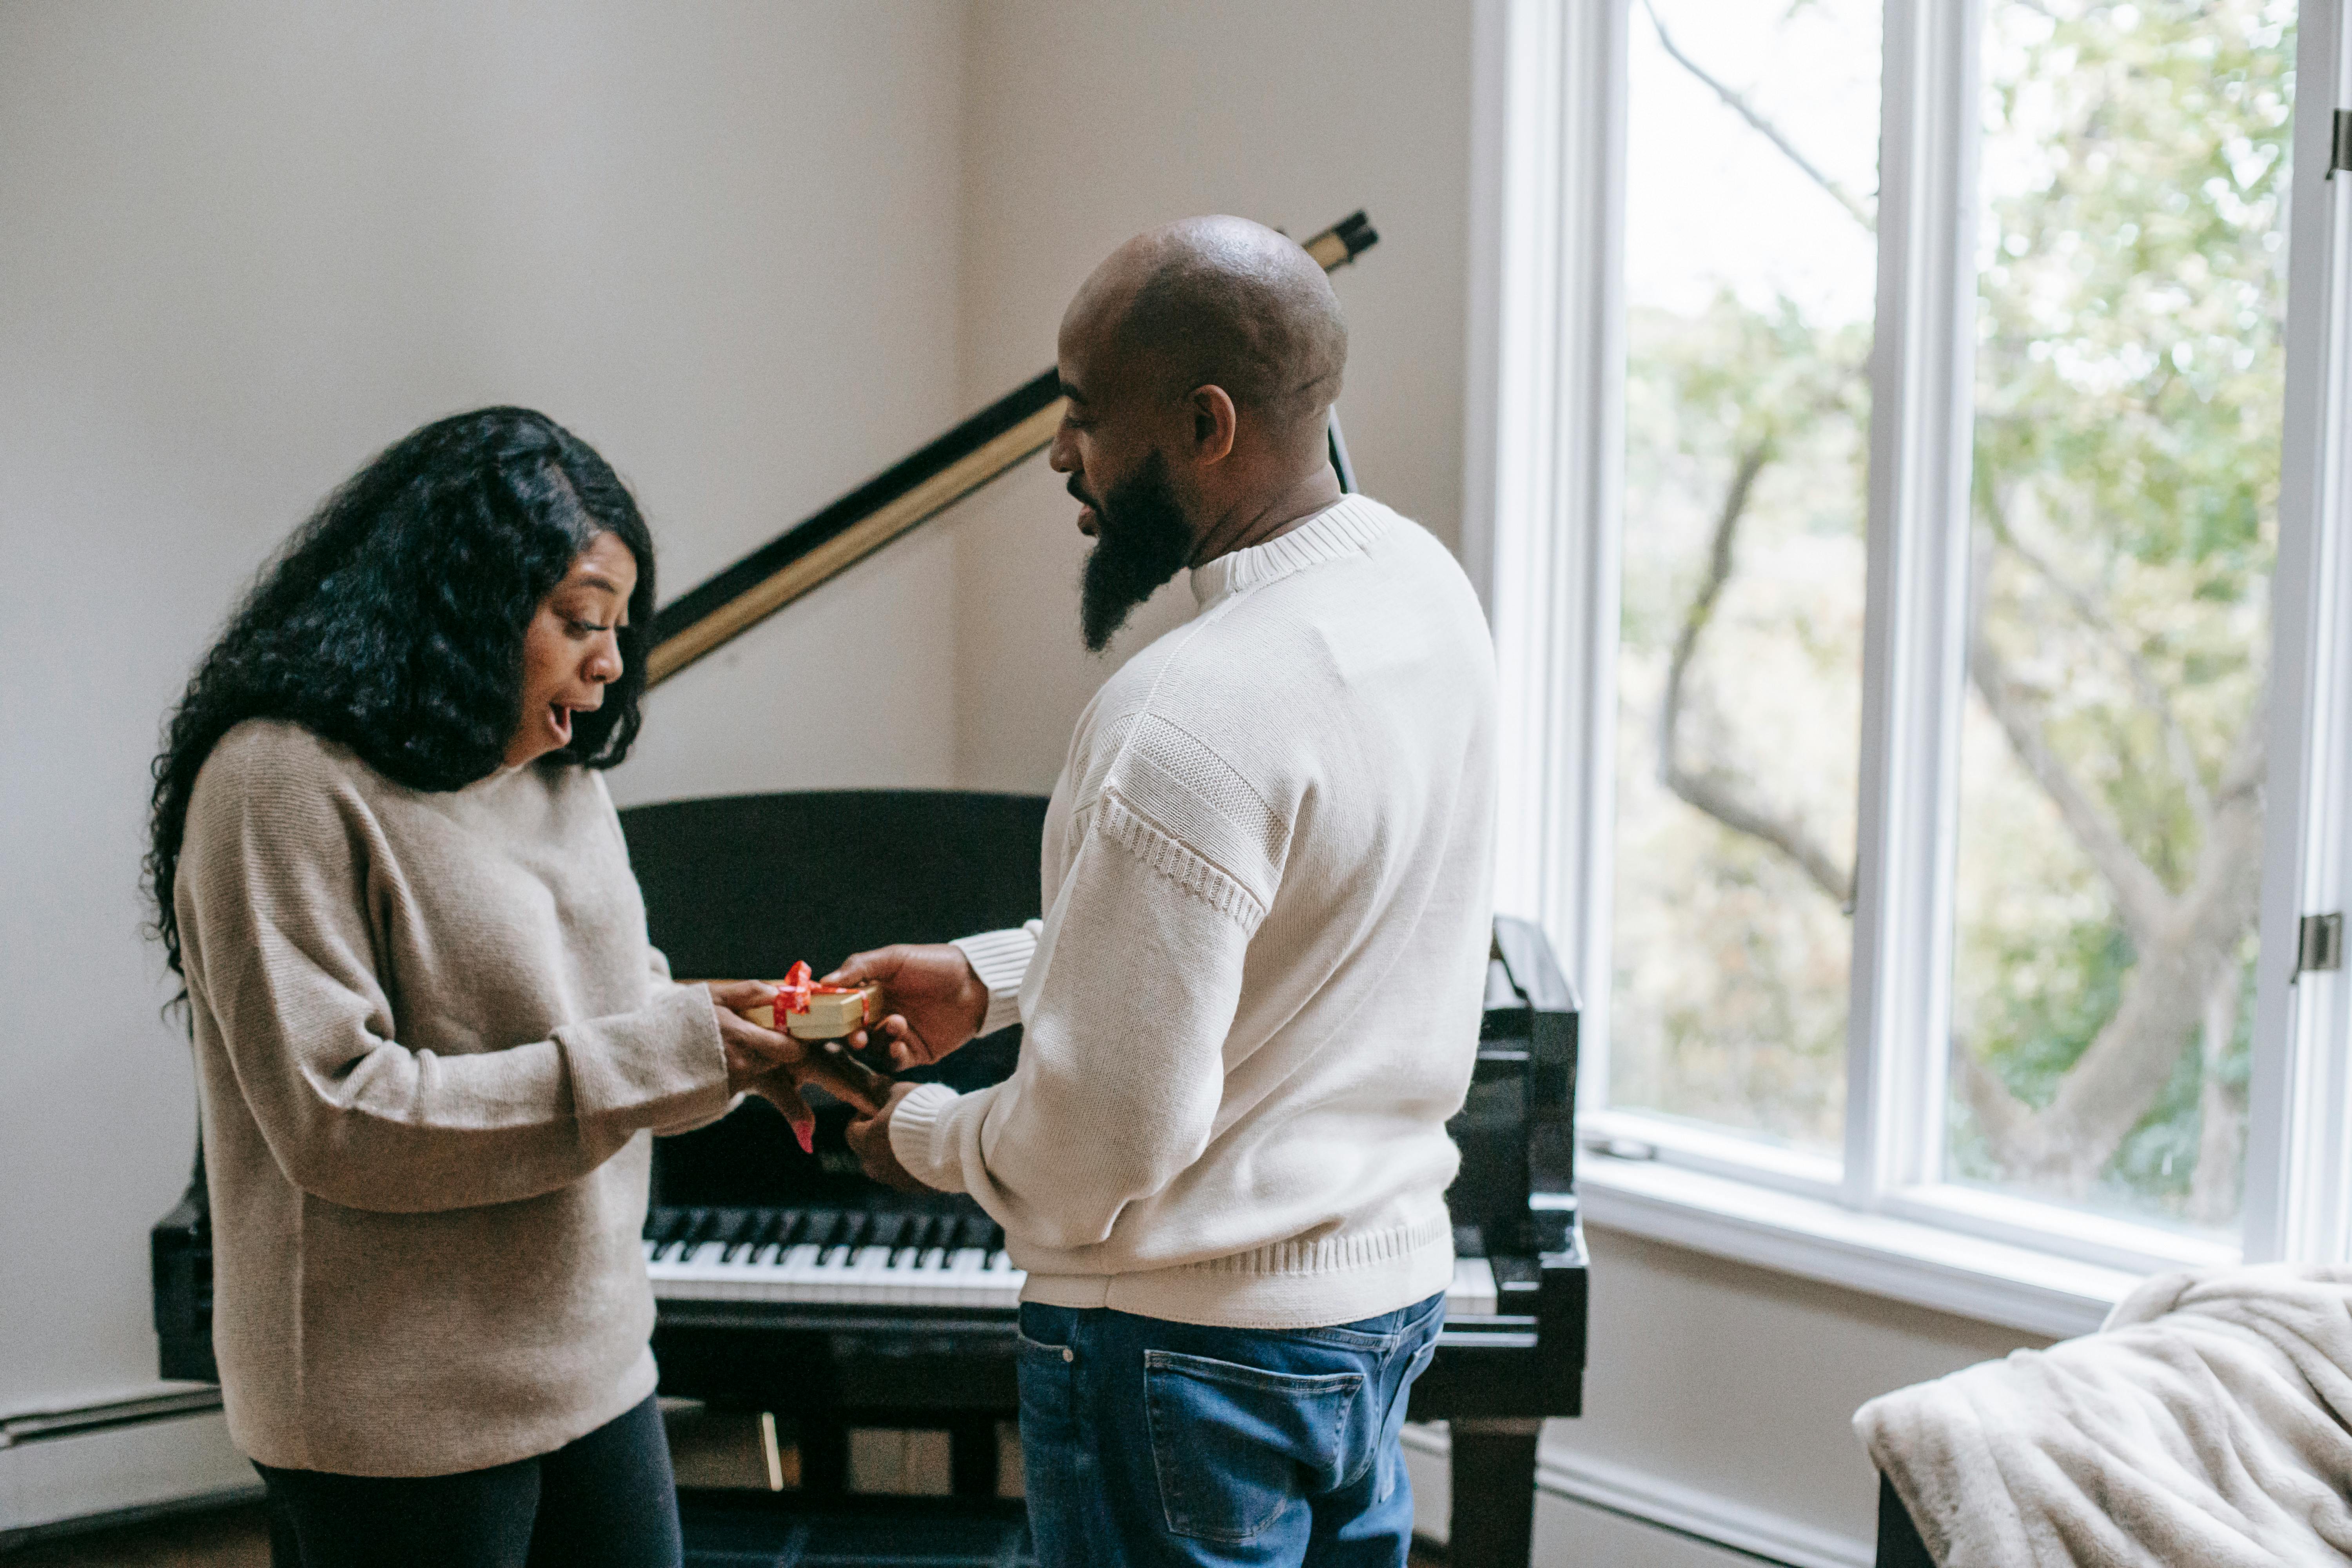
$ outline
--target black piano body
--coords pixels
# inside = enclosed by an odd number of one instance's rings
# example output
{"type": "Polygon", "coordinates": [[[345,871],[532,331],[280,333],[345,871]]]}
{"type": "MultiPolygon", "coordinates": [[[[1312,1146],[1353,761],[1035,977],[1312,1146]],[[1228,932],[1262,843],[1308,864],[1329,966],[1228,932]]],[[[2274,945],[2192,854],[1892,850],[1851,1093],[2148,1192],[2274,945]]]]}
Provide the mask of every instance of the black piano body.
{"type": "MultiPolygon", "coordinates": [[[[950,1431],[955,1490],[976,1498],[996,1493],[996,1426],[1016,1413],[1013,1293],[1003,1276],[1002,1237],[969,1197],[896,1194],[864,1179],[841,1138],[846,1110],[822,1108],[815,1152],[803,1153],[772,1108],[753,1100],[714,1126],[657,1142],[648,1236],[659,1310],[656,1344],[665,1391],[727,1407],[793,1413],[804,1490],[823,1494],[845,1484],[849,1428],[905,1426],[950,1431]],[[995,1270],[950,1268],[957,1253],[989,1253],[995,1270]],[[823,1251],[837,1268],[791,1269],[794,1247],[806,1258],[823,1251]]],[[[1448,1197],[1464,1266],[1436,1354],[1413,1391],[1412,1417],[1451,1423],[1454,1560],[1486,1564],[1527,1562],[1539,1422],[1580,1413],[1589,1278],[1572,1180],[1578,1005],[1545,940],[1531,923],[1498,918],[1475,1073],[1464,1109],[1450,1125],[1464,1163],[1448,1197]]],[[[888,941],[935,942],[1036,917],[1044,798],[914,790],[748,795],[637,807],[623,815],[654,938],[681,976],[774,975],[800,957],[823,964],[888,941]],[[851,885],[806,902],[793,899],[794,868],[823,864],[851,885]]],[[[1018,1058],[1018,1028],[980,1039],[923,1074],[964,1089],[1002,1079],[1018,1058]]]]}

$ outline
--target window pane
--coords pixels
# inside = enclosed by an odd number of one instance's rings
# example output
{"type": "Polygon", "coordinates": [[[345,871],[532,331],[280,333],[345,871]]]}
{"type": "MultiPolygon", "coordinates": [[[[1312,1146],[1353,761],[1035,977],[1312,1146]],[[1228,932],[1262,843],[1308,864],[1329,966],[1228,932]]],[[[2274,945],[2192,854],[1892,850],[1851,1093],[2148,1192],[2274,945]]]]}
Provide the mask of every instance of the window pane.
{"type": "Polygon", "coordinates": [[[1964,722],[1948,1173],[1957,1179],[2209,1231],[2234,1232],[2239,1215],[2262,828],[2263,719],[2280,439],[2287,133],[2294,6],[2280,0],[2101,5],[2074,0],[1995,0],[1987,16],[1969,691],[1964,722]]]}
{"type": "Polygon", "coordinates": [[[1611,1100],[1833,1152],[1842,1138],[1864,602],[1867,366],[1874,290],[1880,19],[1864,0],[1762,6],[1750,0],[1657,0],[1636,7],[1632,37],[1627,218],[1628,371],[1611,1100]]]}

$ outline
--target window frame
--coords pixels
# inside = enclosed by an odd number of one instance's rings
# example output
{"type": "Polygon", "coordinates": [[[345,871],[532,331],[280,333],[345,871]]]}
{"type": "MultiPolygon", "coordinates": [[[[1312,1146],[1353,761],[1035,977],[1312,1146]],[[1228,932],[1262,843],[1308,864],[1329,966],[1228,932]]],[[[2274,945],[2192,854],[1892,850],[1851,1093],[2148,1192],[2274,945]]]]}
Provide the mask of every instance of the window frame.
{"type": "Polygon", "coordinates": [[[1479,0],[1475,17],[1472,350],[1466,437],[1465,554],[1488,599],[1501,668],[1504,745],[1497,907],[1533,914],[1550,934],[1585,1005],[1579,1089],[1586,1208],[1594,1222],[2044,1333],[2087,1330],[2134,1279],[2156,1269],[2275,1259],[2327,1264],[2352,1258],[2352,990],[2344,973],[2294,973],[2300,916],[2352,905],[2352,177],[2326,180],[2332,106],[2352,103],[2352,0],[2305,0],[2300,8],[2289,265],[2285,440],[2273,608],[2271,752],[2242,1247],[1941,1180],[1958,832],[1958,760],[1965,689],[1982,0],[1885,0],[1877,293],[1872,373],[1862,735],[1846,1126],[1842,1159],[1822,1159],[1607,1103],[1624,357],[1624,184],[1630,0],[1479,0]]]}

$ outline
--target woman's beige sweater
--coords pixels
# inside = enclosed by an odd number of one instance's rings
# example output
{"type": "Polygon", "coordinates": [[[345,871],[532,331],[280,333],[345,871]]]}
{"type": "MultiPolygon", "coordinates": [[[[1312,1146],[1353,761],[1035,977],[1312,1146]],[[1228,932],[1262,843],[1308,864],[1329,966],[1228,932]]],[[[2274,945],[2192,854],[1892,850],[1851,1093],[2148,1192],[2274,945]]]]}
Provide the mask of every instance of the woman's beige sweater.
{"type": "Polygon", "coordinates": [[[508,769],[455,793],[398,786],[346,750],[287,722],[254,721],[232,730],[203,766],[192,799],[175,900],[193,1013],[215,1233],[215,1337],[232,1436],[262,1464],[360,1475],[425,1476],[483,1468],[555,1449],[629,1409],[653,1391],[652,1302],[638,1242],[647,1197],[648,1130],[677,1130],[722,1114],[730,1101],[724,1057],[708,992],[674,984],[652,947],[616,816],[599,774],[563,763],[508,769]]]}

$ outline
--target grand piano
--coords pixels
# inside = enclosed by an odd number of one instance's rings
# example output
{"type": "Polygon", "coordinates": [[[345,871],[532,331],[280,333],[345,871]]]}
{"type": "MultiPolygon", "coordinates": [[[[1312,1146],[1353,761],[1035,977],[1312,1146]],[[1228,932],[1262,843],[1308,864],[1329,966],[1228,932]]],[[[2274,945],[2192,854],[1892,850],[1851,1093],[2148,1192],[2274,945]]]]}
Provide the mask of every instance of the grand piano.
{"type": "MultiPolygon", "coordinates": [[[[820,1096],[814,1152],[802,1152],[772,1107],[753,1099],[711,1127],[657,1142],[644,1247],[658,1310],[655,1342],[664,1394],[793,1423],[800,1485],[774,1501],[799,1510],[845,1499],[853,1433],[893,1429],[949,1433],[952,1498],[983,1509],[1010,1479],[1001,1436],[1015,1415],[1015,1310],[1022,1283],[1000,1230],[969,1197],[893,1193],[865,1179],[842,1136],[850,1111],[820,1096]]],[[[1411,1395],[1410,1416],[1450,1425],[1452,1561],[1482,1566],[1528,1562],[1538,1431],[1544,1418],[1580,1413],[1589,1275],[1573,1183],[1578,1004],[1542,934],[1531,922],[1496,919],[1475,1078],[1450,1130],[1464,1157],[1449,1195],[1458,1260],[1437,1352],[1411,1395]]],[[[799,958],[829,966],[852,952],[897,941],[930,942],[1015,924],[1037,915],[1044,797],[931,790],[779,793],[638,806],[622,815],[655,941],[681,977],[775,976],[799,958]],[[772,870],[819,847],[862,875],[822,900],[794,900],[772,870]]],[[[655,681],[668,677],[1042,448],[1062,413],[1057,379],[1048,371],[661,610],[650,667],[655,681]]],[[[163,1376],[212,1382],[210,1226],[201,1157],[187,1194],[150,1237],[163,1376]]],[[[976,1041],[916,1077],[966,1089],[1002,1079],[1018,1060],[1018,1027],[976,1041]]],[[[1378,239],[1360,212],[1304,243],[1328,268],[1344,265],[1378,239]]],[[[1355,488],[1335,416],[1330,448],[1344,485],[1355,488]]]]}

